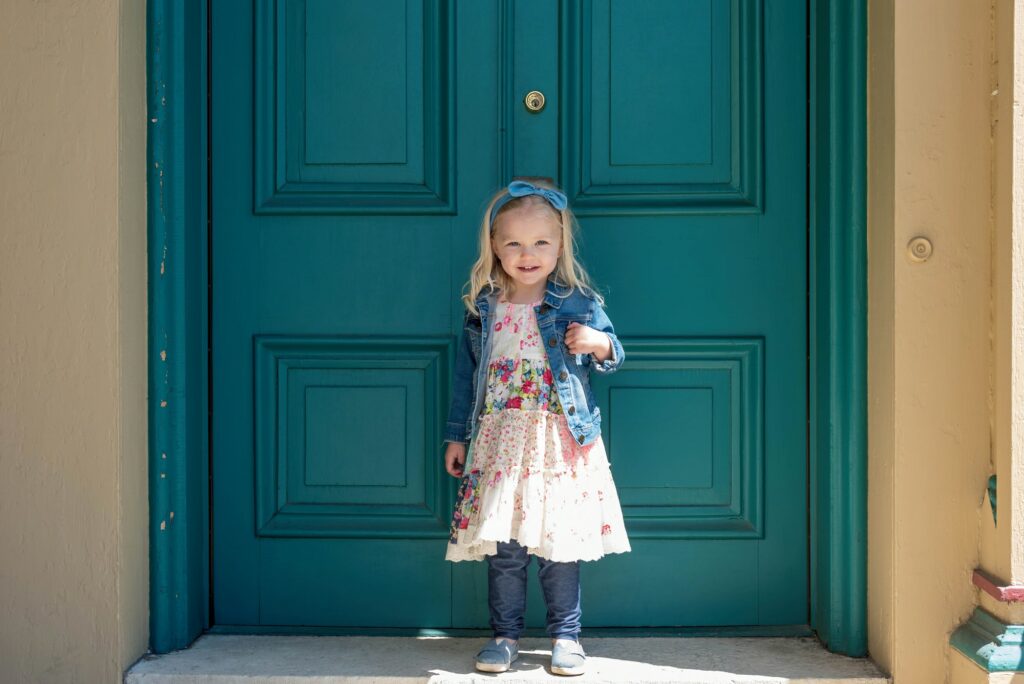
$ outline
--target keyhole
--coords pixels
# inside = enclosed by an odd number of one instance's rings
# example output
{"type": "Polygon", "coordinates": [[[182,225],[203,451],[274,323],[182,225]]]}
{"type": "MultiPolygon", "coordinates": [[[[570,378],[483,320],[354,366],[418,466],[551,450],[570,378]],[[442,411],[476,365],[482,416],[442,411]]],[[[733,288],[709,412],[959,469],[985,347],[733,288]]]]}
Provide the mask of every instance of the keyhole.
{"type": "Polygon", "coordinates": [[[524,101],[526,108],[533,112],[538,112],[542,110],[545,104],[545,98],[542,92],[534,90],[536,91],[531,91],[525,96],[524,101]]]}

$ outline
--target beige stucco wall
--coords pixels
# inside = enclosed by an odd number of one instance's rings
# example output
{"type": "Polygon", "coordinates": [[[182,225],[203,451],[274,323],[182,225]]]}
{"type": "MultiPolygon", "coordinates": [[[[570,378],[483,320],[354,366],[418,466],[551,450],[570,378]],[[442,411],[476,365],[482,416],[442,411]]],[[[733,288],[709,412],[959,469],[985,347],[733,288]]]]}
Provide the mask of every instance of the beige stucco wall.
{"type": "MultiPolygon", "coordinates": [[[[1024,36],[1024,3],[1020,0],[996,0],[996,57],[992,103],[993,117],[993,282],[993,468],[998,477],[999,523],[982,525],[981,566],[1005,583],[1024,584],[1024,539],[1021,534],[1024,517],[1024,354],[1024,134],[1024,123],[1019,104],[1024,97],[1024,39],[1014,40],[1014,36],[1024,36]]],[[[1018,608],[1013,612],[982,595],[983,607],[1017,622],[1024,622],[1024,613],[1018,608]]]]}
{"type": "Polygon", "coordinates": [[[0,557],[0,682],[114,682],[146,648],[148,640],[146,337],[145,0],[54,1],[6,0],[0,3],[0,557]]]}
{"type": "Polygon", "coordinates": [[[893,674],[896,661],[895,652],[894,553],[895,517],[893,469],[894,457],[895,378],[894,249],[893,225],[894,221],[894,47],[893,3],[899,0],[870,0],[868,10],[867,134],[868,138],[867,178],[868,303],[868,522],[867,632],[869,656],[888,672],[893,674]]]}
{"type": "MultiPolygon", "coordinates": [[[[973,0],[871,0],[869,8],[869,410],[868,573],[869,647],[873,659],[893,674],[896,684],[952,682],[950,634],[969,615],[978,598],[970,578],[979,561],[979,539],[992,520],[985,493],[991,468],[990,419],[992,232],[993,171],[990,120],[994,40],[990,3],[973,0]],[[907,245],[916,235],[930,239],[934,255],[922,264],[908,258],[907,245]]],[[[1000,505],[1000,515],[1010,517],[1008,500],[1000,505]]]]}
{"type": "MultiPolygon", "coordinates": [[[[1024,113],[1020,110],[1024,96],[1024,0],[994,0],[994,53],[992,98],[992,223],[993,227],[992,314],[992,448],[990,454],[990,470],[997,474],[998,526],[987,516],[981,517],[979,566],[1003,585],[1024,585],[1024,416],[1024,113]]],[[[977,591],[980,606],[1005,623],[1024,624],[1024,605],[999,601],[984,591],[977,591]]],[[[1024,676],[1018,676],[1013,682],[1024,682],[1024,676]]]]}

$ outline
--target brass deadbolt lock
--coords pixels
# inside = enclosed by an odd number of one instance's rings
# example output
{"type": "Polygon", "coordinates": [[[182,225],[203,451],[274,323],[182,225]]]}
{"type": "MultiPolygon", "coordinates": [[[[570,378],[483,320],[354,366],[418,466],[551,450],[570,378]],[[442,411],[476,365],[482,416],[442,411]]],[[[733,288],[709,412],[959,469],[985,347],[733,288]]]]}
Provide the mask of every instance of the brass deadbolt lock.
{"type": "Polygon", "coordinates": [[[542,110],[545,104],[545,97],[542,92],[534,90],[527,93],[524,99],[524,104],[526,105],[527,109],[533,112],[538,112],[542,110]]]}

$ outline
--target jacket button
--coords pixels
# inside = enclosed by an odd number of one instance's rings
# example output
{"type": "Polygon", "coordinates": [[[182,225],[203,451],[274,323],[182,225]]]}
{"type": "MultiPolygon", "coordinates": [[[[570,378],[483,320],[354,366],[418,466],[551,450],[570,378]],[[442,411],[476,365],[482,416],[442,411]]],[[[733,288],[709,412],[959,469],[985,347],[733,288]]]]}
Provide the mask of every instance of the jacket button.
{"type": "Polygon", "coordinates": [[[573,415],[575,412],[575,408],[574,406],[570,406],[568,409],[568,413],[569,415],[573,415]]]}
{"type": "Polygon", "coordinates": [[[584,441],[584,436],[583,434],[579,434],[577,438],[578,443],[582,445],[584,441]]]}
{"type": "Polygon", "coordinates": [[[548,309],[549,307],[547,303],[542,303],[539,308],[540,313],[545,313],[548,309]]]}
{"type": "Polygon", "coordinates": [[[557,337],[553,336],[549,338],[548,343],[549,346],[553,347],[557,346],[557,337]]]}
{"type": "Polygon", "coordinates": [[[563,381],[567,379],[568,375],[566,371],[562,370],[559,375],[559,379],[563,381]]]}

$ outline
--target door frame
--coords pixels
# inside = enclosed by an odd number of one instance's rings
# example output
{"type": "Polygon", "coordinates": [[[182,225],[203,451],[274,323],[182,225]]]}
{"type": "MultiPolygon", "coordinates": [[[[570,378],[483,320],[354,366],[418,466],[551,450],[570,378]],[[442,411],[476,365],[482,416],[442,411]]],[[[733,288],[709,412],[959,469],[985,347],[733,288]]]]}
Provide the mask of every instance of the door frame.
{"type": "MultiPolygon", "coordinates": [[[[150,648],[156,654],[184,648],[210,626],[209,365],[209,198],[208,0],[147,0],[147,163],[149,456],[150,648]]],[[[867,0],[808,0],[808,256],[809,446],[810,625],[829,650],[855,657],[866,656],[867,347],[866,108],[867,0]]]]}

